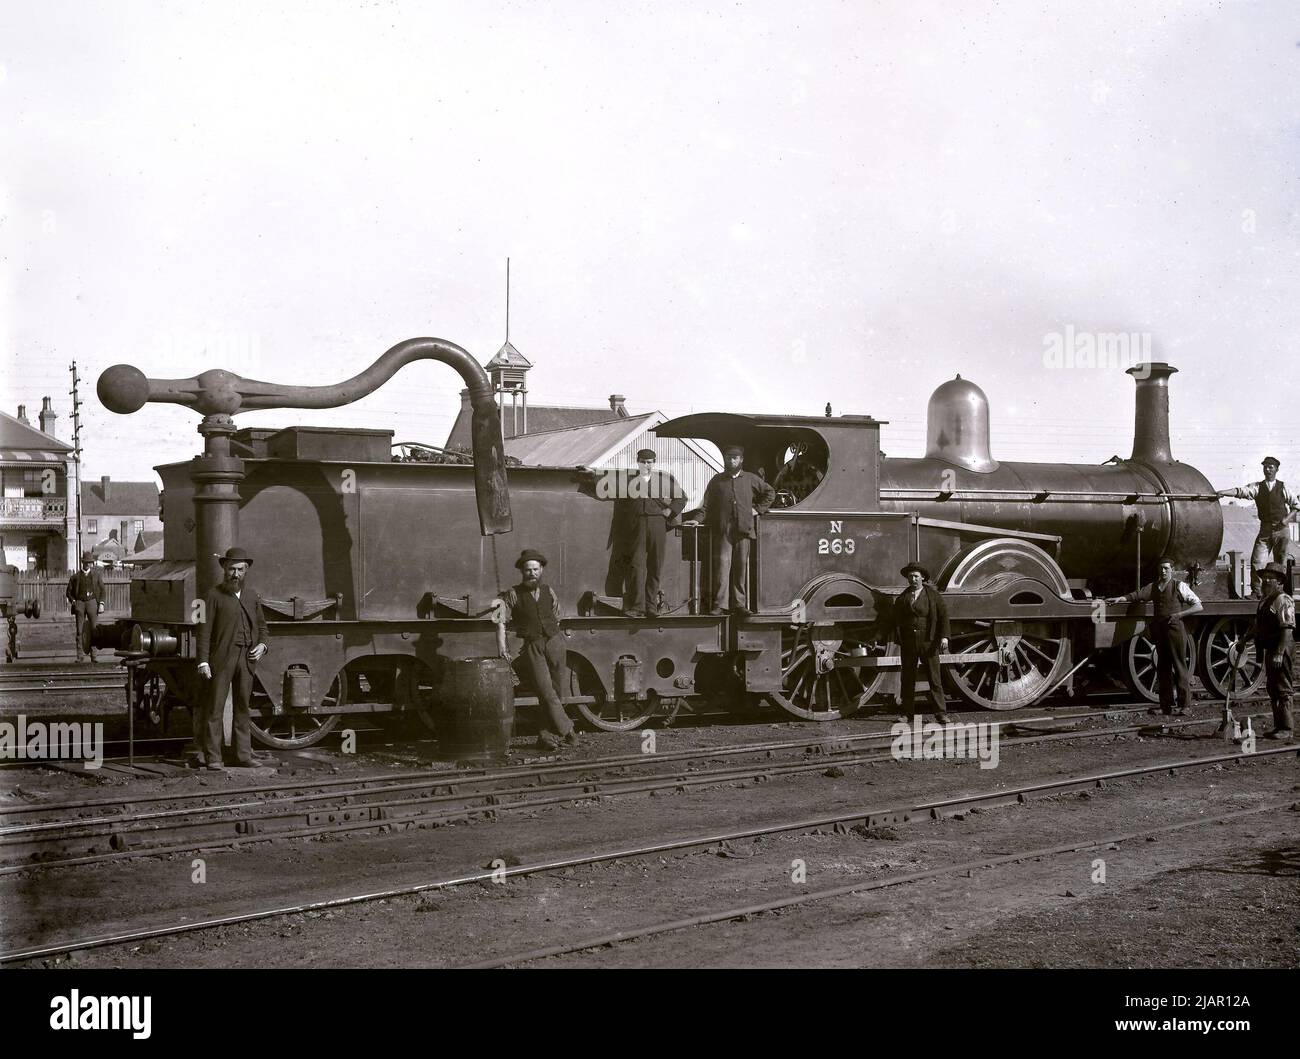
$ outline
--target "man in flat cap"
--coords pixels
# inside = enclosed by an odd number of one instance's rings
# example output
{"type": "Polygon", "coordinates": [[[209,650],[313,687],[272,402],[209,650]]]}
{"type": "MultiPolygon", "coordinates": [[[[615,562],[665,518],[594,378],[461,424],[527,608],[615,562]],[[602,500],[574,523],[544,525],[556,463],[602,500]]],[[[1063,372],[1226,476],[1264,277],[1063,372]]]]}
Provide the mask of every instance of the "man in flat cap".
{"type": "Polygon", "coordinates": [[[550,586],[541,582],[547,559],[540,551],[526,548],[514,564],[521,574],[521,583],[503,593],[500,598],[506,611],[498,623],[498,652],[501,658],[511,659],[506,635],[507,623],[523,642],[518,658],[518,667],[531,681],[545,712],[538,740],[538,749],[551,750],[578,744],[577,732],[562,703],[566,664],[564,637],[560,633],[560,610],[557,597],[550,586]]]}
{"type": "Polygon", "coordinates": [[[762,477],[743,469],[744,451],[743,446],[731,444],[723,448],[725,470],[714,476],[707,487],[701,507],[695,514],[698,520],[709,527],[712,544],[712,574],[710,615],[727,612],[726,601],[732,613],[749,613],[746,589],[751,540],[756,537],[755,515],[765,515],[775,501],[775,491],[762,477]]]}
{"type": "Polygon", "coordinates": [[[1262,660],[1266,676],[1266,685],[1273,712],[1273,729],[1265,738],[1287,740],[1293,738],[1292,703],[1292,668],[1294,644],[1295,606],[1292,597],[1284,591],[1285,570],[1278,562],[1266,564],[1260,572],[1262,584],[1262,599],[1257,609],[1255,642],[1257,656],[1262,660]]]}
{"type": "Polygon", "coordinates": [[[949,724],[940,669],[940,655],[947,652],[950,634],[949,616],[942,596],[933,586],[927,569],[919,563],[911,562],[899,571],[909,584],[894,600],[891,613],[892,627],[901,649],[901,687],[902,715],[898,719],[904,722],[911,721],[916,712],[915,686],[918,669],[924,668],[929,688],[929,696],[939,724],[949,724]]]}
{"type": "Polygon", "coordinates": [[[97,618],[105,609],[105,591],[101,575],[94,563],[92,551],[84,551],[81,556],[81,569],[70,577],[65,594],[75,621],[76,649],[76,660],[81,663],[88,652],[91,663],[96,660],[93,639],[97,618]]]}
{"type": "Polygon", "coordinates": [[[580,468],[580,473],[587,478],[600,476],[598,481],[582,483],[581,491],[598,499],[615,501],[608,542],[617,574],[625,613],[634,617],[658,615],[660,608],[660,579],[668,526],[680,518],[687,497],[672,473],[655,470],[656,454],[652,448],[638,450],[636,470],[580,468]]]}
{"type": "Polygon", "coordinates": [[[263,763],[253,757],[251,745],[251,696],[256,663],[266,653],[269,634],[259,595],[244,584],[252,559],[243,548],[232,547],[219,560],[224,572],[224,580],[207,593],[197,639],[198,672],[203,681],[199,707],[193,724],[200,768],[223,771],[223,722],[225,702],[229,694],[233,704],[232,741],[234,764],[240,767],[257,767],[263,763]]]}
{"type": "Polygon", "coordinates": [[[1242,487],[1218,490],[1217,496],[1255,500],[1260,524],[1252,555],[1252,595],[1261,595],[1260,572],[1269,561],[1285,564],[1289,537],[1286,525],[1290,513],[1300,509],[1300,502],[1276,476],[1280,463],[1275,457],[1267,456],[1262,460],[1263,480],[1242,487]]]}

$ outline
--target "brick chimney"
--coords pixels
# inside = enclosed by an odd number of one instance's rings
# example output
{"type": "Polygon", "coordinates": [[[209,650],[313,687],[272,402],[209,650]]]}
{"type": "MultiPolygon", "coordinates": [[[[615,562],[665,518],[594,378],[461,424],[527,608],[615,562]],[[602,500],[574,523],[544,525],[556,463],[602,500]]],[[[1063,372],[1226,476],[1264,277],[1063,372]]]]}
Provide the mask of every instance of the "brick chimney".
{"type": "Polygon", "coordinates": [[[55,422],[58,418],[57,414],[53,411],[50,397],[46,396],[42,398],[43,404],[39,416],[40,430],[45,433],[55,437],[55,422]]]}
{"type": "Polygon", "coordinates": [[[27,426],[31,425],[26,413],[26,404],[19,404],[17,410],[17,419],[23,424],[27,426]]]}
{"type": "Polygon", "coordinates": [[[101,482],[102,500],[106,505],[110,499],[110,487],[111,483],[110,476],[101,476],[101,482]]]}
{"type": "Polygon", "coordinates": [[[611,410],[620,417],[624,418],[628,417],[628,412],[625,406],[625,396],[615,394],[608,397],[611,410]]]}
{"type": "Polygon", "coordinates": [[[460,392],[462,410],[466,411],[470,411],[472,407],[470,397],[470,392],[468,388],[463,388],[460,392]]]}

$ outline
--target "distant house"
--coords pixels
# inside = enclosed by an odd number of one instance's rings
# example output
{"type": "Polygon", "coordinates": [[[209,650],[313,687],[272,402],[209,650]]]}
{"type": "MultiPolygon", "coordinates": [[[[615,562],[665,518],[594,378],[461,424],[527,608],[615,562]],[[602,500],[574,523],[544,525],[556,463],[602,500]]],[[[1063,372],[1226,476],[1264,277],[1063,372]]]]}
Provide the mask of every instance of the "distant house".
{"type": "Polygon", "coordinates": [[[154,539],[160,539],[163,528],[160,512],[160,493],[157,485],[152,482],[115,481],[104,475],[98,482],[84,484],[81,491],[81,527],[83,546],[97,553],[97,561],[113,565],[130,561],[134,554],[147,548],[154,539]]]}
{"type": "MultiPolygon", "coordinates": [[[[722,469],[721,459],[689,439],[657,438],[653,429],[668,419],[661,411],[630,415],[623,394],[610,395],[607,407],[528,404],[527,372],[534,366],[508,341],[484,367],[492,381],[500,411],[507,456],[533,466],[635,467],[637,451],[645,447],[656,451],[658,468],[671,471],[687,494],[689,507],[698,506],[710,478],[722,469]]],[[[472,412],[468,390],[461,390],[462,407],[447,438],[446,449],[468,451],[471,446],[472,412]]]]}
{"type": "Polygon", "coordinates": [[[0,412],[0,486],[4,495],[0,502],[0,544],[3,550],[3,563],[25,571],[56,575],[76,567],[76,505],[69,505],[69,497],[76,497],[76,473],[72,447],[55,437],[56,416],[49,397],[44,397],[38,428],[32,426],[22,404],[16,417],[0,412]]]}

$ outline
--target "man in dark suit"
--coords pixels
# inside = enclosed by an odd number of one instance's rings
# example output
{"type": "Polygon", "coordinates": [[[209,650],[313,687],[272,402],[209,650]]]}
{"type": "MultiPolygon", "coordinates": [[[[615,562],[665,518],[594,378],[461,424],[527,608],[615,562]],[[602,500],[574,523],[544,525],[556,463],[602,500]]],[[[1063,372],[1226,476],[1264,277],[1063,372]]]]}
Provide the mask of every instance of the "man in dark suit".
{"type": "Polygon", "coordinates": [[[924,666],[930,695],[939,724],[949,724],[942,687],[939,656],[948,650],[950,627],[946,606],[940,593],[931,585],[928,571],[918,563],[908,563],[900,572],[910,583],[894,600],[891,613],[891,624],[900,646],[902,659],[901,679],[903,722],[911,721],[915,711],[915,686],[917,669],[924,666]]]}
{"type": "Polygon", "coordinates": [[[252,756],[250,703],[255,665],[266,651],[269,634],[258,594],[244,585],[251,559],[242,548],[232,548],[219,560],[224,570],[224,582],[210,590],[204,600],[204,611],[198,630],[198,671],[203,680],[200,705],[193,723],[200,767],[219,771],[224,769],[222,758],[224,704],[228,694],[232,695],[233,707],[232,739],[235,765],[254,768],[261,764],[252,756]]]}
{"type": "Polygon", "coordinates": [[[77,663],[83,661],[83,655],[88,653],[91,661],[95,661],[93,638],[98,615],[105,610],[105,592],[101,574],[94,564],[92,552],[86,551],[81,554],[81,569],[70,577],[66,594],[75,622],[77,663]]]}
{"type": "Polygon", "coordinates": [[[744,448],[738,445],[727,445],[723,450],[725,469],[710,481],[696,518],[710,529],[713,562],[710,615],[725,613],[724,600],[728,600],[731,612],[744,614],[749,612],[745,586],[749,563],[750,543],[756,536],[755,514],[766,514],[775,500],[775,490],[757,474],[743,470],[744,448]],[[729,586],[729,593],[724,596],[724,583],[729,586]]]}
{"type": "Polygon", "coordinates": [[[637,471],[583,468],[581,491],[598,499],[615,501],[608,544],[611,549],[613,561],[621,577],[619,588],[623,596],[624,612],[631,617],[656,616],[660,608],[660,578],[668,527],[680,517],[686,501],[685,493],[671,473],[655,471],[656,452],[648,448],[637,451],[637,471]]]}

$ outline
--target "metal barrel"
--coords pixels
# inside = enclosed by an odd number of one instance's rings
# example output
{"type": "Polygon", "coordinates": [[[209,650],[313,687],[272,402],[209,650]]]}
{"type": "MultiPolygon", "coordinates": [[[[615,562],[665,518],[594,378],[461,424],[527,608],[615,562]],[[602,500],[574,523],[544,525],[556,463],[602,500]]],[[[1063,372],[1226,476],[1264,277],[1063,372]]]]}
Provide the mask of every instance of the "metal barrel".
{"type": "Polygon", "coordinates": [[[439,688],[437,712],[439,741],[443,755],[458,760],[500,760],[506,757],[513,732],[515,714],[512,669],[508,660],[490,657],[458,660],[444,660],[439,688]]]}

